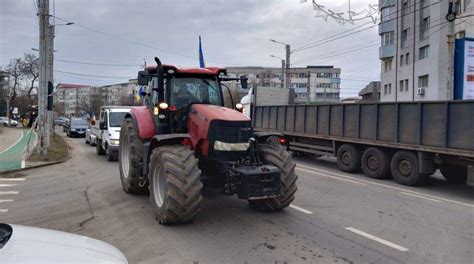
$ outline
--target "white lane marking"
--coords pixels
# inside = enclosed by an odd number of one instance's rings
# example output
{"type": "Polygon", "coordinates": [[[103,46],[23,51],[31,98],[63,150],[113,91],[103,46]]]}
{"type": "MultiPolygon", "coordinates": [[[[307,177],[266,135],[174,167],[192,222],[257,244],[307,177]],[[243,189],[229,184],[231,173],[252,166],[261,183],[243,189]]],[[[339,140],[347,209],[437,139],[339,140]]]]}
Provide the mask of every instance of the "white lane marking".
{"type": "Polygon", "coordinates": [[[319,173],[317,172],[312,171],[300,168],[297,167],[296,169],[300,170],[314,174],[324,177],[326,177],[334,179],[343,181],[350,182],[354,184],[358,184],[361,185],[366,186],[367,184],[356,181],[343,178],[339,177],[332,176],[324,174],[320,172],[319,173]]]}
{"type": "Polygon", "coordinates": [[[8,212],[8,209],[0,209],[0,213],[4,213],[8,212]]]}
{"type": "Polygon", "coordinates": [[[15,195],[19,193],[19,191],[0,191],[0,195],[4,194],[3,195],[15,194],[15,195]]]}
{"type": "Polygon", "coordinates": [[[0,203],[7,202],[12,202],[15,200],[11,199],[0,199],[0,203]]]}
{"type": "Polygon", "coordinates": [[[17,186],[17,184],[0,184],[0,187],[12,187],[17,186]]]}
{"type": "Polygon", "coordinates": [[[400,194],[402,194],[410,196],[419,198],[432,201],[437,202],[442,202],[442,201],[435,199],[429,198],[424,196],[411,193],[405,192],[400,192],[400,194]]]}
{"type": "Polygon", "coordinates": [[[0,178],[0,181],[24,181],[27,179],[23,178],[0,178]]]}
{"type": "Polygon", "coordinates": [[[352,227],[346,227],[345,229],[352,232],[367,238],[373,240],[377,242],[393,248],[400,251],[404,252],[409,250],[409,249],[391,242],[375,236],[362,231],[354,228],[352,227]]]}
{"type": "Polygon", "coordinates": [[[370,184],[379,186],[404,192],[407,192],[424,196],[443,201],[457,204],[474,208],[474,204],[471,204],[445,198],[437,196],[426,194],[421,192],[413,191],[397,187],[387,185],[375,182],[373,182],[361,179],[355,179],[353,177],[328,171],[315,168],[306,166],[304,165],[296,164],[299,166],[322,172],[328,173],[333,175],[337,175],[337,177],[354,179],[354,182],[355,181],[364,182],[370,184]]]}
{"type": "Polygon", "coordinates": [[[6,152],[19,143],[25,135],[27,133],[22,133],[21,137],[12,145],[11,145],[6,149],[2,151],[0,151],[0,154],[6,152]]]}
{"type": "Polygon", "coordinates": [[[305,213],[306,214],[313,214],[313,212],[300,207],[292,204],[290,204],[289,207],[301,212],[305,213]]]}

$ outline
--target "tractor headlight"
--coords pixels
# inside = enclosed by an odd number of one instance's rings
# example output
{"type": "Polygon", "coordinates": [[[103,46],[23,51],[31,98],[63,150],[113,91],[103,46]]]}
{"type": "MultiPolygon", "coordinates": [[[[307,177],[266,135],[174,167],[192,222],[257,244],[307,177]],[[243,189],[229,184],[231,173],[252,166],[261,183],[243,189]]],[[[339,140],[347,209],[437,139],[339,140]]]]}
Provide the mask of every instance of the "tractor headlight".
{"type": "Polygon", "coordinates": [[[111,142],[110,140],[111,144],[115,145],[119,145],[119,140],[111,140],[111,142]]]}
{"type": "Polygon", "coordinates": [[[225,151],[246,151],[249,147],[249,143],[228,143],[219,141],[215,141],[214,146],[214,150],[225,151]]]}

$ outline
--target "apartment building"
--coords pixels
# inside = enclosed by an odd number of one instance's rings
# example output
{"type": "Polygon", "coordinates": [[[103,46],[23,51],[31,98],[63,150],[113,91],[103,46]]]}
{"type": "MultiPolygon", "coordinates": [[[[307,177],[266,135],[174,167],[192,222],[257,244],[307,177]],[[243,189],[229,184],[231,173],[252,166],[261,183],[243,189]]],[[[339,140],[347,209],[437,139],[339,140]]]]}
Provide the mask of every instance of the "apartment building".
{"type": "Polygon", "coordinates": [[[446,100],[453,99],[453,92],[447,80],[452,76],[449,66],[452,62],[453,54],[448,47],[448,35],[452,35],[456,38],[463,38],[469,36],[474,36],[473,18],[466,15],[473,14],[473,0],[378,0],[381,14],[381,21],[379,25],[379,34],[381,38],[381,45],[379,49],[379,57],[381,61],[381,78],[380,101],[409,101],[432,100],[446,100]],[[446,20],[450,3],[453,2],[453,11],[457,13],[457,17],[452,23],[446,20]]]}
{"type": "Polygon", "coordinates": [[[56,87],[56,92],[54,96],[54,104],[56,108],[61,108],[60,114],[70,117],[76,116],[80,116],[81,111],[84,106],[90,104],[91,93],[93,92],[92,86],[89,85],[79,84],[59,83],[56,87]]]}
{"type": "MultiPolygon", "coordinates": [[[[341,69],[333,66],[306,66],[308,67],[291,68],[289,72],[290,80],[289,88],[294,90],[294,103],[306,103],[329,102],[339,101],[340,91],[340,80],[341,69]]],[[[249,80],[248,82],[250,87],[256,87],[260,86],[280,89],[284,87],[283,78],[283,73],[282,68],[253,66],[247,67],[231,67],[226,69],[230,77],[237,77],[244,74],[249,80]]],[[[246,93],[244,90],[240,92],[246,93]]]]}

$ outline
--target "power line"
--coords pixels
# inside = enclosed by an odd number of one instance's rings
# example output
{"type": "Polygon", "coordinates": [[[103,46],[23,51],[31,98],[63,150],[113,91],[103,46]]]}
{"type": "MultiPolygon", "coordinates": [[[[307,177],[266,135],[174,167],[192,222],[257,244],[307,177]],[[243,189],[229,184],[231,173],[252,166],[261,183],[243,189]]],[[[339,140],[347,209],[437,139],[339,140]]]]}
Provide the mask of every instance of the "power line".
{"type": "MultiPolygon", "coordinates": [[[[99,30],[86,26],[80,24],[75,22],[70,21],[66,19],[55,16],[56,19],[69,23],[74,23],[73,25],[96,33],[104,35],[124,41],[135,45],[140,46],[159,51],[167,53],[186,58],[196,60],[199,58],[197,57],[191,56],[172,51],[159,48],[132,40],[116,35],[103,31],[99,30]]],[[[238,64],[227,63],[210,60],[206,61],[224,65],[236,65],[238,64]]]]}
{"type": "Polygon", "coordinates": [[[55,59],[55,61],[64,62],[64,63],[81,64],[90,65],[105,66],[130,67],[138,67],[143,65],[137,64],[116,64],[100,63],[90,62],[74,61],[58,59],[55,59]]]}
{"type": "Polygon", "coordinates": [[[94,75],[78,73],[64,71],[58,70],[53,70],[56,72],[67,74],[82,76],[91,77],[101,78],[116,79],[132,79],[136,77],[128,77],[122,76],[124,77],[118,76],[110,76],[94,75]]]}
{"type": "MultiPolygon", "coordinates": [[[[342,33],[337,34],[332,37],[327,38],[324,40],[322,40],[311,45],[307,45],[306,47],[294,50],[293,49],[293,53],[301,51],[308,49],[325,44],[353,35],[367,30],[375,27],[379,25],[372,25],[372,26],[353,32],[337,37],[336,36],[341,34],[342,33]]],[[[408,12],[401,15],[398,15],[386,21],[391,21],[391,20],[405,16],[412,13],[418,12],[420,10],[415,10],[408,12]]],[[[420,9],[424,9],[440,3],[439,1],[438,1],[420,9]]],[[[397,11],[390,13],[389,16],[390,17],[394,14],[398,13],[398,9],[397,11]]],[[[411,6],[417,5],[416,4],[416,2],[414,2],[411,6]]]]}

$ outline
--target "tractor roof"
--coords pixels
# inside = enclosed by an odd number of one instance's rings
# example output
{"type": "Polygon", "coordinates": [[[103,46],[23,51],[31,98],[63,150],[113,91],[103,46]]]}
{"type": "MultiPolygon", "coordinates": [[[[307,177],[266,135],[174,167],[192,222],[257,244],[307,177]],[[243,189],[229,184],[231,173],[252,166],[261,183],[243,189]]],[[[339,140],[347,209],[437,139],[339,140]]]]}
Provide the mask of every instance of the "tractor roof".
{"type": "MultiPolygon", "coordinates": [[[[215,67],[197,68],[179,68],[173,65],[170,65],[164,64],[163,67],[165,71],[169,70],[173,70],[177,73],[186,74],[209,75],[218,75],[222,72],[226,73],[226,69],[224,68],[215,67]]],[[[153,74],[157,72],[157,65],[154,65],[146,67],[146,70],[151,74],[153,74]]]]}

